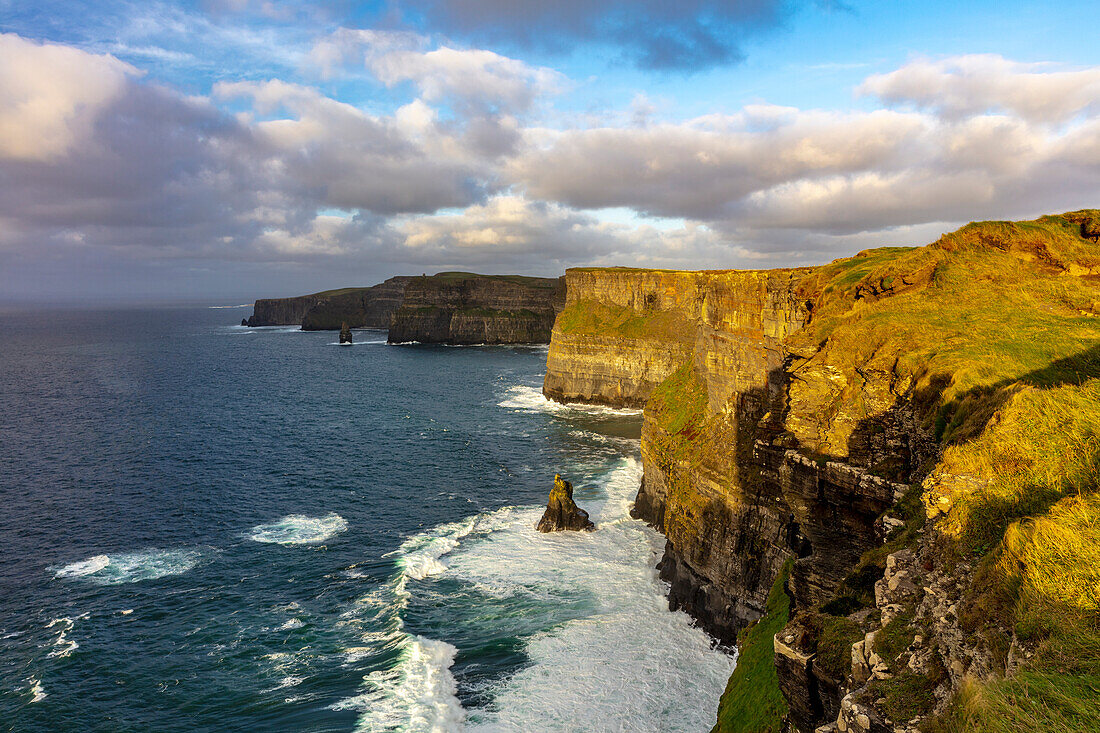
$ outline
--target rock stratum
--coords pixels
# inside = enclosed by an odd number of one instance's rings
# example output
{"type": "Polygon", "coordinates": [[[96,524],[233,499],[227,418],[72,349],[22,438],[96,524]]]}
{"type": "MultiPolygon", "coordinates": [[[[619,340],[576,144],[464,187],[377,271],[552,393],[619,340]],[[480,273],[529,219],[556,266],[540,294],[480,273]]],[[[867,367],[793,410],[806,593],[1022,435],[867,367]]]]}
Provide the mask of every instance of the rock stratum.
{"type": "Polygon", "coordinates": [[[343,323],[347,322],[351,328],[388,328],[393,314],[402,303],[405,287],[411,277],[397,276],[372,287],[356,287],[331,290],[304,296],[257,300],[254,305],[254,312],[245,325],[258,326],[301,325],[304,330],[340,330],[343,323]]]}
{"type": "Polygon", "coordinates": [[[660,568],[672,608],[683,608],[720,641],[742,645],[739,663],[719,709],[717,731],[1100,730],[1100,360],[1100,211],[1079,211],[1029,222],[974,223],[925,247],[874,249],[821,267],[763,271],[674,272],[618,268],[568,270],[565,305],[553,328],[543,392],[553,399],[643,408],[642,451],[644,476],[633,511],[668,537],[660,568]]]}
{"type": "Polygon", "coordinates": [[[460,345],[528,343],[548,343],[556,314],[562,307],[564,297],[562,279],[495,275],[491,276],[460,272],[446,272],[410,279],[405,289],[402,305],[394,312],[388,338],[391,343],[455,344],[460,345]]]}

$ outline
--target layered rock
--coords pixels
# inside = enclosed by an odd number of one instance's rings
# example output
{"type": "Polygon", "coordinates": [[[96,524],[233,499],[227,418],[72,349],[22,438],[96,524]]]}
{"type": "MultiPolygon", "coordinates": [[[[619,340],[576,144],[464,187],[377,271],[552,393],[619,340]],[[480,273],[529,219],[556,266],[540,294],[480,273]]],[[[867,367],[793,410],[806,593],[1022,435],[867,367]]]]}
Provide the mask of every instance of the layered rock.
{"type": "Polygon", "coordinates": [[[353,338],[351,329],[346,321],[342,323],[342,324],[339,336],[339,344],[353,344],[353,338]]]}
{"type": "Polygon", "coordinates": [[[251,327],[266,326],[300,325],[306,313],[323,298],[323,293],[286,298],[260,299],[255,301],[253,313],[244,324],[251,327]]]}
{"type": "Polygon", "coordinates": [[[394,311],[400,306],[406,283],[412,278],[405,276],[397,276],[372,287],[356,287],[325,291],[309,295],[286,298],[262,299],[255,302],[253,315],[242,325],[255,326],[301,325],[304,330],[340,330],[342,322],[347,321],[351,327],[388,328],[394,311]]]}
{"type": "Polygon", "coordinates": [[[596,526],[590,521],[588,513],[577,506],[573,499],[573,487],[571,483],[562,479],[559,475],[555,475],[554,486],[550,493],[546,510],[535,528],[540,532],[546,533],[560,531],[592,531],[596,526]]]}
{"type": "MultiPolygon", "coordinates": [[[[660,575],[670,583],[669,606],[686,610],[719,639],[733,644],[739,629],[762,614],[771,582],[788,560],[793,567],[783,589],[795,616],[773,641],[778,682],[789,708],[788,730],[907,732],[944,707],[965,679],[996,679],[1048,654],[1044,674],[1066,675],[1067,636],[1055,654],[1033,632],[1040,616],[1049,634],[1060,604],[1073,609],[1066,622],[1100,612],[1100,603],[1048,580],[1055,571],[1085,584],[1090,571],[1061,556],[1047,567],[1027,566],[1023,546],[1037,558],[1100,517],[1100,499],[1090,504],[1073,492],[1092,486],[1097,449],[1092,414],[1100,413],[1100,327],[1100,252],[1094,245],[1100,212],[1086,211],[1032,221],[971,224],[925,248],[882,248],[816,268],[754,272],[678,273],[621,269],[568,271],[567,305],[555,323],[543,391],[552,399],[644,407],[642,441],[644,476],[633,511],[668,537],[660,575]],[[992,551],[1005,531],[1015,544],[999,555],[992,551]],[[987,560],[975,571],[968,560],[985,555],[987,560]]],[[[990,689],[1000,700],[992,715],[1006,715],[1004,684],[990,689]]],[[[1094,659],[1082,644],[1076,658],[1078,666],[1094,659]]],[[[1059,699],[1047,698],[1049,716],[1057,720],[1059,699]]]]}
{"type": "Polygon", "coordinates": [[[369,288],[354,288],[329,294],[314,304],[304,315],[301,322],[303,330],[338,330],[345,321],[353,328],[389,328],[394,313],[402,303],[406,286],[412,278],[407,276],[397,276],[369,288]]]}
{"type": "Polygon", "coordinates": [[[412,278],[407,284],[402,305],[394,314],[388,339],[392,343],[417,342],[427,344],[453,344],[462,345],[485,344],[548,343],[554,319],[563,301],[563,287],[559,278],[539,278],[515,276],[490,276],[455,272],[412,278]]]}

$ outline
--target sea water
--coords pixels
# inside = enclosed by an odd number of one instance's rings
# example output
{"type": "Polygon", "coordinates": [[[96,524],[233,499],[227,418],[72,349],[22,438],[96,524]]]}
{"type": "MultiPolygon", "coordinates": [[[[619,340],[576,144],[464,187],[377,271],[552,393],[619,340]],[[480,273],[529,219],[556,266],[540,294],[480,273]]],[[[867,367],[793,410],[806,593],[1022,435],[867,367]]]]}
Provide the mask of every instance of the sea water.
{"type": "Polygon", "coordinates": [[[0,313],[0,558],[0,720],[11,730],[199,731],[706,731],[714,723],[716,703],[734,663],[681,613],[670,613],[655,569],[664,538],[628,515],[640,478],[638,412],[558,405],[540,395],[546,348],[387,346],[384,331],[357,331],[354,349],[339,349],[331,334],[229,325],[238,310],[166,309],[0,313]],[[597,525],[593,533],[538,534],[534,529],[556,472],[575,483],[575,497],[597,525]]]}

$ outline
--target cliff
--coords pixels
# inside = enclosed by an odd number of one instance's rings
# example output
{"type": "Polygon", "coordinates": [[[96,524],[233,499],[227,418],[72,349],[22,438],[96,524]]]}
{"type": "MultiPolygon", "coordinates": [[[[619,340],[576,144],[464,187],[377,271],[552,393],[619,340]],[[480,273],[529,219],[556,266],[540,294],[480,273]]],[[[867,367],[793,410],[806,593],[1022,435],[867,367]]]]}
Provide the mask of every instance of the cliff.
{"type": "Polygon", "coordinates": [[[544,390],[550,398],[644,406],[642,444],[644,475],[634,510],[668,537],[660,567],[672,608],[684,608],[721,641],[743,643],[742,659],[775,659],[739,669],[741,690],[727,690],[719,717],[719,730],[780,730],[782,715],[793,730],[928,730],[1099,729],[1100,619],[1100,501],[1095,500],[1100,450],[1100,249],[1092,238],[1100,213],[1087,210],[1030,222],[975,223],[924,248],[882,248],[816,268],[766,271],[665,272],[622,269],[568,271],[565,307],[555,322],[544,390]],[[767,721],[748,708],[758,699],[778,699],[767,721]]]}
{"type": "Polygon", "coordinates": [[[406,286],[414,278],[407,276],[396,276],[370,288],[354,288],[341,291],[332,291],[316,302],[304,315],[301,321],[303,330],[338,330],[345,321],[351,328],[389,328],[394,313],[402,303],[406,286]]]}
{"type": "Polygon", "coordinates": [[[540,278],[517,276],[490,276],[456,272],[448,272],[413,278],[406,285],[402,306],[395,311],[390,327],[389,338],[390,343],[418,342],[423,343],[472,344],[549,343],[552,325],[563,300],[562,286],[559,278],[540,278]]]}
{"type": "Polygon", "coordinates": [[[325,291],[309,295],[286,298],[257,300],[254,306],[254,313],[247,321],[247,326],[301,325],[304,330],[339,330],[345,321],[352,327],[388,328],[394,311],[400,306],[406,283],[413,278],[398,275],[372,287],[355,287],[325,291]]]}
{"type": "Polygon", "coordinates": [[[251,327],[289,325],[300,325],[307,311],[325,296],[322,292],[316,294],[286,298],[262,299],[255,301],[253,314],[247,319],[246,325],[251,327]]]}

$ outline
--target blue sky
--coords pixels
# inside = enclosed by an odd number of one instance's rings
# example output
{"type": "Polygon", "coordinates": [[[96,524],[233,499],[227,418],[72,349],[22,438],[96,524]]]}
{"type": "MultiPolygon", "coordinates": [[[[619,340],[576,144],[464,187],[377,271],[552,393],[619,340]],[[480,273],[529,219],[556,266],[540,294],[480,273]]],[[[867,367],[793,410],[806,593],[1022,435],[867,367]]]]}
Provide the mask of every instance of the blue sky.
{"type": "Polygon", "coordinates": [[[1096,3],[679,1],[563,0],[557,4],[498,0],[299,4],[260,0],[202,0],[198,2],[0,2],[0,184],[12,194],[0,202],[0,301],[36,298],[239,300],[377,281],[394,274],[456,268],[552,275],[574,265],[623,264],[671,267],[770,267],[821,262],[881,244],[922,244],[970,219],[1028,217],[1100,202],[1100,51],[1088,32],[1100,19],[1096,3]]]}

